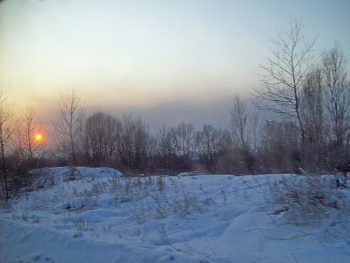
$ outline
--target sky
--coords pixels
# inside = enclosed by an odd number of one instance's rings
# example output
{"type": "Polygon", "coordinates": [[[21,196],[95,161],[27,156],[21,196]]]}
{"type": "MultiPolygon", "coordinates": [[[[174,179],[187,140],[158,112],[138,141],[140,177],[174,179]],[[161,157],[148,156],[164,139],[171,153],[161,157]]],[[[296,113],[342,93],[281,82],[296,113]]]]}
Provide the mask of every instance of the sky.
{"type": "Polygon", "coordinates": [[[318,36],[314,49],[317,56],[323,50],[333,47],[335,39],[339,41],[349,59],[350,55],[350,0],[239,1],[205,0],[148,1],[88,0],[5,0],[0,3],[0,62],[1,80],[4,86],[8,87],[17,107],[34,106],[47,131],[52,131],[51,123],[56,113],[58,96],[74,88],[79,91],[89,111],[100,110],[109,112],[117,116],[127,113],[142,117],[154,130],[161,125],[176,125],[183,121],[193,123],[198,127],[208,123],[226,128],[230,120],[230,110],[234,93],[239,92],[245,97],[261,85],[256,74],[262,73],[258,65],[267,62],[272,45],[270,39],[280,27],[288,28],[290,17],[302,19],[304,25],[303,33],[311,38],[318,36]]]}

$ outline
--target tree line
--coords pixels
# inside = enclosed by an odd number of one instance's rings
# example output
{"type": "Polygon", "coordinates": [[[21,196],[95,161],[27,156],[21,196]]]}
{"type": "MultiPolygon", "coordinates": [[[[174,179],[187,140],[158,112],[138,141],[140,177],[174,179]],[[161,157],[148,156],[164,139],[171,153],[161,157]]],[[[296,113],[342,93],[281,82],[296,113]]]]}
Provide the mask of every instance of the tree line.
{"type": "Polygon", "coordinates": [[[53,122],[56,147],[54,151],[47,151],[43,142],[34,137],[42,130],[33,107],[22,110],[19,117],[13,122],[13,105],[9,104],[6,90],[2,86],[0,96],[0,143],[1,165],[1,185],[3,196],[7,199],[14,190],[30,183],[31,171],[41,166],[81,165],[97,167],[102,166],[109,166],[120,170],[127,174],[176,174],[180,172],[194,171],[206,173],[254,174],[263,173],[298,173],[305,171],[312,173],[331,172],[335,170],[346,172],[350,167],[350,83],[347,77],[347,59],[340,43],[336,41],[333,47],[315,55],[313,49],[318,37],[310,38],[302,34],[303,25],[300,20],[290,18],[290,28],[278,30],[271,40],[271,55],[265,64],[260,65],[262,74],[258,74],[262,86],[252,94],[253,107],[238,93],[234,94],[230,116],[230,129],[224,129],[207,124],[197,130],[192,123],[181,123],[175,126],[162,125],[154,135],[150,133],[147,125],[143,119],[126,114],[119,118],[107,112],[97,111],[87,116],[81,96],[75,89],[61,96],[58,101],[56,118],[53,122]]]}

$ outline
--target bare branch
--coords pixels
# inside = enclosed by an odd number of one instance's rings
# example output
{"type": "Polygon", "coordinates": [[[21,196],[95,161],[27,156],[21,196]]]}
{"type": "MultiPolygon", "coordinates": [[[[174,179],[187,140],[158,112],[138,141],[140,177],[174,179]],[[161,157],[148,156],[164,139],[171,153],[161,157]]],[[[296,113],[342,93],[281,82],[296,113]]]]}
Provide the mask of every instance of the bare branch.
{"type": "Polygon", "coordinates": [[[261,69],[266,73],[258,75],[262,84],[262,90],[256,90],[255,100],[255,104],[259,109],[269,113],[275,113],[294,118],[297,122],[301,131],[301,137],[304,137],[304,127],[300,114],[300,99],[302,87],[307,77],[313,68],[315,59],[314,61],[312,46],[313,47],[317,38],[310,39],[300,33],[304,25],[301,20],[290,18],[290,25],[289,29],[282,29],[278,31],[275,36],[270,38],[274,48],[271,50],[273,57],[269,58],[266,65],[259,65],[261,69]]]}

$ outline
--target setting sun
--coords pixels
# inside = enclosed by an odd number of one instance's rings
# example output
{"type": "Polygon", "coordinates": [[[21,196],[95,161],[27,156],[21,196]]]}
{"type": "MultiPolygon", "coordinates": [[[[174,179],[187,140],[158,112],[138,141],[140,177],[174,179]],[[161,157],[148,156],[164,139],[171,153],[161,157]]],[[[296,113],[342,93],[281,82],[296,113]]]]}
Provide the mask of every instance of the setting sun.
{"type": "Polygon", "coordinates": [[[42,138],[41,134],[37,134],[35,137],[36,140],[41,140],[42,138]]]}

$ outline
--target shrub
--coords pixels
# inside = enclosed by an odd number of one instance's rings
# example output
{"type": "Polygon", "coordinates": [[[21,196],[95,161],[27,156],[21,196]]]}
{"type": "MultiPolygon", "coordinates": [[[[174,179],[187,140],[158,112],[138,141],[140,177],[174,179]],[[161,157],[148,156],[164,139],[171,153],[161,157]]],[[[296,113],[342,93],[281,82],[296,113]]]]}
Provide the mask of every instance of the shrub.
{"type": "Polygon", "coordinates": [[[335,212],[342,210],[344,205],[347,201],[344,195],[338,190],[334,188],[335,182],[334,177],[330,176],[283,176],[281,181],[270,184],[268,196],[272,206],[271,213],[275,215],[284,213],[287,218],[298,224],[307,224],[320,222],[320,220],[330,217],[335,212]]]}

